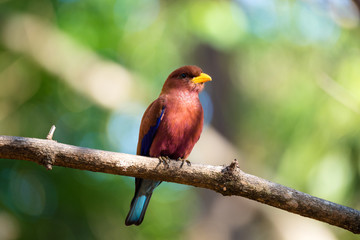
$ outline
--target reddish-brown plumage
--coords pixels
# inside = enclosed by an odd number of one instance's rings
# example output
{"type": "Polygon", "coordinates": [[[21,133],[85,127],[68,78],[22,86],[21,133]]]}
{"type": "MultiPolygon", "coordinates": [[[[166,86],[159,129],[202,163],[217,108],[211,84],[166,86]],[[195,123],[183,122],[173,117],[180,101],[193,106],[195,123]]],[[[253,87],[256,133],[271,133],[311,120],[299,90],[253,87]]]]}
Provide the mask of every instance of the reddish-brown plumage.
{"type": "Polygon", "coordinates": [[[169,156],[171,159],[184,158],[188,157],[195,144],[199,140],[203,125],[203,110],[197,95],[193,94],[183,94],[179,93],[179,95],[167,95],[159,97],[164,99],[165,109],[164,114],[150,149],[150,156],[156,157],[161,156],[169,156]]]}
{"type": "MultiPolygon", "coordinates": [[[[157,157],[163,156],[173,159],[181,158],[186,159],[192,150],[199,138],[203,127],[203,110],[199,98],[199,93],[204,87],[204,82],[211,80],[210,76],[203,73],[201,69],[195,66],[184,66],[171,73],[165,82],[159,97],[149,106],[145,112],[141,122],[138,145],[136,154],[157,157]]],[[[136,186],[135,191],[135,195],[131,203],[130,210],[125,222],[126,225],[138,225],[142,222],[153,191],[161,182],[159,181],[136,178],[135,182],[136,186]]]]}
{"type": "Polygon", "coordinates": [[[137,151],[137,155],[141,153],[141,143],[144,136],[148,131],[150,127],[155,125],[158,118],[161,114],[163,108],[165,108],[159,127],[151,145],[149,155],[153,157],[167,156],[173,159],[182,158],[186,158],[190,153],[200,136],[203,125],[203,111],[198,94],[204,88],[204,83],[192,83],[191,79],[200,75],[202,71],[199,67],[193,66],[184,66],[171,73],[165,82],[162,90],[159,96],[148,108],[145,112],[141,124],[137,151]],[[185,73],[187,77],[183,79],[180,75],[185,73]]]}

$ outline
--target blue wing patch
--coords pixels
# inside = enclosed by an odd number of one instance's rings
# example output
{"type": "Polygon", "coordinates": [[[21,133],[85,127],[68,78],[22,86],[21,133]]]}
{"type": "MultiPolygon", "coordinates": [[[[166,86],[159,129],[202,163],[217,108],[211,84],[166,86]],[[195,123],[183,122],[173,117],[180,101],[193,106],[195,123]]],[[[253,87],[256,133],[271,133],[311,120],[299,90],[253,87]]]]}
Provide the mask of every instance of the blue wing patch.
{"type": "Polygon", "coordinates": [[[150,127],[149,131],[146,133],[141,142],[141,149],[140,154],[143,156],[149,156],[150,148],[156,133],[161,121],[161,119],[163,115],[165,110],[165,105],[162,109],[160,116],[157,118],[156,123],[155,125],[150,127]]]}

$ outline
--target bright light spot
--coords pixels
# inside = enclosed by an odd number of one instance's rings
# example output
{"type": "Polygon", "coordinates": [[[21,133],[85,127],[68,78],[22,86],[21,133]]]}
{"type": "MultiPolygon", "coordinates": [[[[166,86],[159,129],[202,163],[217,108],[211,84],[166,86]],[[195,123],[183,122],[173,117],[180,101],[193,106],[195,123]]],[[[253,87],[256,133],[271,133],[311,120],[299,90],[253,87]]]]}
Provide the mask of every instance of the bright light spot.
{"type": "Polygon", "coordinates": [[[7,240],[18,239],[20,231],[18,222],[17,221],[13,216],[5,212],[0,212],[0,239],[5,240],[7,240]]]}
{"type": "Polygon", "coordinates": [[[136,154],[137,145],[140,125],[142,113],[143,113],[138,106],[135,106],[135,109],[139,110],[137,114],[131,113],[125,111],[121,112],[116,112],[111,115],[108,124],[107,130],[107,134],[113,149],[116,151],[132,154],[136,154]]]}
{"type": "Polygon", "coordinates": [[[123,25],[125,25],[125,32],[136,32],[145,29],[151,25],[156,19],[159,13],[160,6],[159,5],[159,1],[155,0],[129,0],[125,1],[121,0],[118,0],[114,7],[114,17],[116,22],[122,30],[124,28],[123,25]]]}
{"type": "Polygon", "coordinates": [[[192,23],[196,29],[194,34],[196,34],[205,41],[209,42],[220,48],[227,48],[233,46],[239,42],[243,36],[246,31],[246,20],[242,11],[239,7],[234,4],[227,2],[210,2],[205,5],[200,2],[196,2],[191,9],[191,17],[192,23]]]}
{"type": "Polygon", "coordinates": [[[344,153],[338,152],[340,153],[334,153],[324,158],[314,171],[313,173],[313,177],[309,178],[311,181],[309,184],[309,188],[311,189],[311,193],[317,196],[334,201],[342,201],[342,197],[346,192],[353,176],[350,174],[352,173],[351,168],[346,158],[344,153]]]}
{"type": "Polygon", "coordinates": [[[343,27],[348,28],[353,28],[357,26],[358,25],[360,16],[359,11],[354,1],[348,0],[331,0],[329,1],[330,5],[330,12],[331,16],[336,23],[343,27]]]}
{"type": "Polygon", "coordinates": [[[278,19],[276,8],[274,1],[269,0],[267,1],[255,0],[257,1],[242,0],[238,0],[240,4],[244,9],[249,21],[249,25],[250,29],[249,30],[259,37],[265,38],[275,33],[277,29],[278,19]]]}
{"type": "Polygon", "coordinates": [[[298,14],[298,19],[297,24],[301,37],[298,43],[310,43],[320,42],[325,43],[332,43],[336,42],[339,37],[340,33],[340,29],[332,22],[328,15],[324,13],[317,11],[309,6],[304,5],[300,5],[300,8],[298,14]]]}
{"type": "Polygon", "coordinates": [[[107,106],[112,106],[112,108],[116,108],[119,104],[126,100],[130,98],[131,81],[131,77],[127,72],[120,68],[115,64],[109,62],[105,64],[99,62],[88,68],[85,74],[86,81],[86,85],[84,87],[96,101],[102,105],[107,106]]]}
{"type": "Polygon", "coordinates": [[[307,2],[298,2],[290,3],[287,1],[272,0],[268,1],[262,1],[238,0],[239,4],[244,8],[250,27],[249,31],[261,38],[269,40],[277,39],[274,37],[285,37],[294,43],[299,45],[314,44],[335,43],[338,39],[340,34],[340,30],[332,20],[323,3],[315,4],[311,4],[307,2]]]}

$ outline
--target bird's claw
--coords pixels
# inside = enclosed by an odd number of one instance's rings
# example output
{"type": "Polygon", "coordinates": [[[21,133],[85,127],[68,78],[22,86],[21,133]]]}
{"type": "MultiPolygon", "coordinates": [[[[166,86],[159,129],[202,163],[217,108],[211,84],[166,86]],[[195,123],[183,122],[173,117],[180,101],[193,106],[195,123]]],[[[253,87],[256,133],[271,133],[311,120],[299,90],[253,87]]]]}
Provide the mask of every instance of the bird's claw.
{"type": "Polygon", "coordinates": [[[159,162],[159,164],[163,163],[165,167],[166,166],[168,168],[169,168],[169,164],[171,159],[167,156],[160,156],[159,158],[158,156],[159,162]]]}
{"type": "MultiPolygon", "coordinates": [[[[166,167],[169,168],[171,160],[168,156],[160,156],[159,158],[158,156],[159,162],[158,167],[161,163],[162,164],[166,167]]],[[[191,162],[188,160],[180,157],[175,160],[177,161],[181,161],[180,169],[181,168],[182,168],[184,164],[185,161],[188,166],[191,166],[191,162]]]]}
{"type": "Polygon", "coordinates": [[[190,165],[191,167],[191,162],[189,160],[185,159],[184,159],[180,157],[180,158],[177,159],[177,161],[181,161],[182,162],[180,166],[180,168],[182,168],[184,164],[185,161],[189,167],[190,165]]]}

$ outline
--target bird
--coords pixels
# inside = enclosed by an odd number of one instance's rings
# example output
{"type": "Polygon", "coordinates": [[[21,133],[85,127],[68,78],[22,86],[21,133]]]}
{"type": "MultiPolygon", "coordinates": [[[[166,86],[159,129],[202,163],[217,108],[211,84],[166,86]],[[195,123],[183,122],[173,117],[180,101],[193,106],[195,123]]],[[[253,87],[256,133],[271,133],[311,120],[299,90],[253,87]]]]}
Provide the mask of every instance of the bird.
{"type": "MultiPolygon", "coordinates": [[[[203,115],[203,109],[199,99],[199,93],[204,89],[204,83],[213,80],[208,74],[203,73],[200,67],[188,65],[179,68],[173,71],[167,78],[157,99],[153,101],[145,111],[141,121],[137,149],[137,155],[156,157],[161,160],[168,159],[180,160],[184,161],[189,155],[195,144],[199,139],[202,131],[204,118],[203,115]]],[[[162,181],[138,178],[135,178],[135,193],[130,205],[130,210],[124,223],[128,226],[133,225],[140,225],[142,222],[151,197],[154,190],[162,181]]]]}

